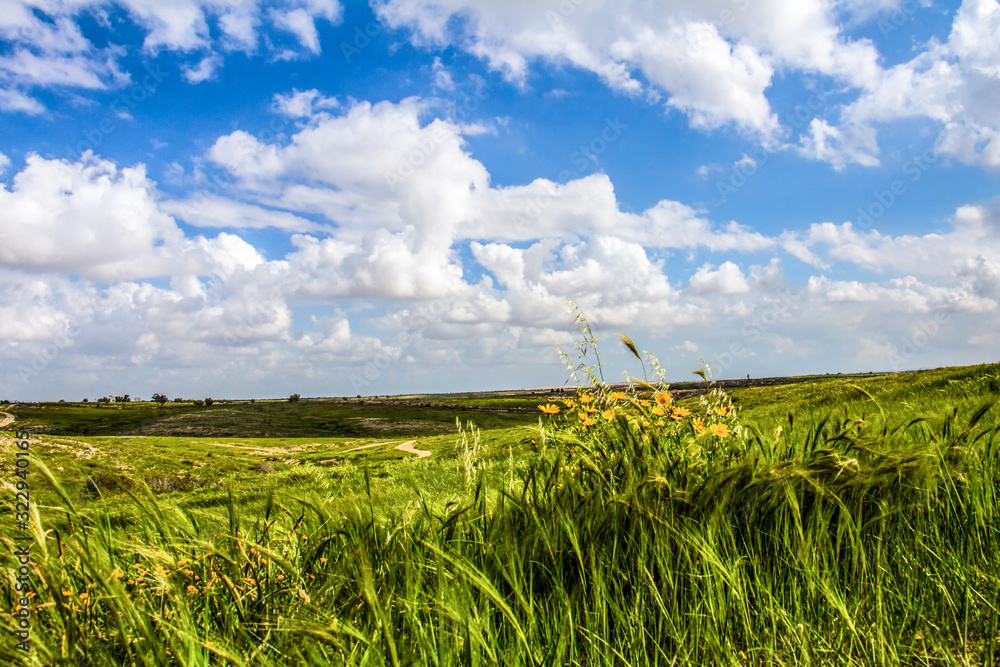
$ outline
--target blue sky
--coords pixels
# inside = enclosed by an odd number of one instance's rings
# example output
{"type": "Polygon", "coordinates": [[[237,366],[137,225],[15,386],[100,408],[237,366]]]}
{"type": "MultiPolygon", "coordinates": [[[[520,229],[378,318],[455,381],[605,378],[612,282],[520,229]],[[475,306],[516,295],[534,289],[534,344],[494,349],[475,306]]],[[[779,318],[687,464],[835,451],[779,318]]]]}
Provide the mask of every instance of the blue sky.
{"type": "Polygon", "coordinates": [[[669,380],[685,379],[706,361],[719,377],[907,369],[996,361],[1000,278],[1000,7],[995,0],[684,0],[660,4],[632,1],[372,0],[118,2],[15,0],[0,18],[0,392],[13,401],[117,394],[226,397],[321,396],[493,389],[562,384],[567,374],[554,350],[578,339],[567,298],[579,303],[601,341],[609,379],[640,371],[614,337],[624,332],[662,359],[669,380]]]}

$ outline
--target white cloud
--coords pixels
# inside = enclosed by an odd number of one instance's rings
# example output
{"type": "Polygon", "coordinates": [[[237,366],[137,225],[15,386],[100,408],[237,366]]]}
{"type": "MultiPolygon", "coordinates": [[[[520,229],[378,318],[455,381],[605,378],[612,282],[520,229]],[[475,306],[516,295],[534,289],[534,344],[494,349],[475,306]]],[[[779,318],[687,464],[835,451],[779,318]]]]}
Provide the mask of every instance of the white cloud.
{"type": "Polygon", "coordinates": [[[211,54],[204,57],[195,67],[184,67],[184,77],[189,83],[196,84],[209,80],[222,65],[222,58],[215,54],[211,54]]]}
{"type": "Polygon", "coordinates": [[[610,177],[601,173],[559,184],[542,178],[526,184],[496,187],[487,168],[469,153],[464,126],[430,115],[429,105],[418,99],[335,108],[313,90],[275,97],[275,107],[298,119],[294,132],[268,143],[240,130],[219,138],[208,151],[211,169],[224,169],[236,178],[224,195],[163,201],[141,165],[124,168],[91,155],[72,163],[33,156],[8,185],[0,185],[0,281],[13,287],[0,295],[0,383],[29,391],[74,391],[96,383],[146,383],[133,391],[235,395],[374,393],[405,385],[433,391],[429,368],[454,363],[452,376],[475,377],[494,388],[506,377],[525,384],[549,384],[560,372],[551,359],[551,345],[573,343],[566,297],[576,299],[604,339],[627,331],[645,348],[667,347],[676,378],[706,357],[724,377],[762,372],[823,372],[842,360],[846,370],[882,370],[923,324],[936,321],[939,332],[924,356],[911,356],[909,366],[983,359],[996,339],[984,326],[996,320],[1000,287],[1000,203],[959,207],[950,228],[936,234],[891,236],[847,223],[819,223],[772,238],[733,221],[714,221],[704,212],[667,199],[636,213],[623,210],[610,177]],[[291,233],[292,251],[270,260],[239,234],[266,227],[291,233]],[[51,341],[73,329],[67,352],[46,363],[58,374],[19,377],[51,341]],[[229,230],[213,238],[185,235],[174,219],[229,230]],[[780,249],[821,269],[797,267],[793,285],[775,254],[780,249]],[[378,378],[357,392],[350,380],[378,358],[378,378]],[[846,264],[882,272],[876,279],[840,275],[846,264]],[[28,321],[15,335],[9,321],[28,321]]]}
{"type": "Polygon", "coordinates": [[[279,157],[277,147],[264,145],[251,135],[243,131],[236,131],[229,135],[219,138],[211,148],[208,155],[211,160],[225,167],[233,174],[244,180],[274,178],[280,175],[285,167],[279,157]]]}
{"type": "Polygon", "coordinates": [[[295,35],[301,45],[314,54],[320,53],[319,35],[312,16],[302,8],[292,10],[283,12],[273,9],[269,10],[274,25],[295,35]]]}
{"type": "Polygon", "coordinates": [[[788,68],[821,73],[859,87],[878,75],[878,55],[870,43],[845,39],[835,24],[827,3],[822,0],[770,0],[759,2],[705,2],[688,0],[665,7],[635,0],[567,2],[548,8],[494,0],[474,3],[467,0],[382,0],[373,5],[387,25],[409,28],[416,44],[456,45],[487,60],[494,68],[504,70],[512,81],[525,82],[532,59],[566,62],[598,74],[609,86],[630,94],[666,92],[668,106],[685,112],[695,127],[712,128],[731,123],[770,142],[779,128],[765,94],[776,68],[788,68]],[[465,28],[459,33],[450,32],[454,24],[465,28]],[[453,17],[462,17],[463,21],[448,23],[453,17]]]}
{"type": "Polygon", "coordinates": [[[1000,47],[996,36],[1000,33],[1000,4],[995,0],[964,0],[954,19],[948,41],[942,44],[932,40],[912,59],[881,71],[865,85],[859,98],[842,109],[842,118],[839,127],[832,127],[828,121],[816,119],[802,143],[804,153],[813,158],[828,161],[839,168],[852,163],[866,165],[877,164],[878,147],[875,136],[875,126],[904,118],[925,118],[941,124],[936,149],[967,163],[1000,168],[1000,124],[995,113],[997,94],[1000,84],[1000,47]]]}
{"type": "Polygon", "coordinates": [[[748,154],[744,153],[740,159],[735,162],[734,166],[738,169],[753,169],[757,167],[757,162],[751,157],[748,154]]]}
{"type": "MultiPolygon", "coordinates": [[[[28,0],[8,0],[0,14],[0,38],[8,43],[9,51],[0,58],[0,74],[3,80],[0,90],[0,110],[38,114],[44,107],[26,92],[32,88],[78,88],[98,90],[121,86],[129,83],[129,76],[121,70],[118,61],[126,52],[120,47],[97,48],[83,33],[77,23],[81,15],[109,10],[113,4],[106,0],[77,0],[67,3],[39,3],[28,0]]],[[[276,9],[258,0],[232,0],[222,3],[211,0],[176,0],[170,3],[151,0],[122,0],[116,3],[145,34],[143,48],[150,54],[172,51],[196,55],[198,64],[181,67],[188,83],[199,83],[208,79],[222,66],[224,53],[233,50],[255,53],[259,40],[258,32],[265,27],[291,32],[309,55],[314,56],[322,52],[316,20],[336,24],[342,19],[342,8],[338,0],[293,0],[276,9]]],[[[282,52],[295,57],[303,56],[283,48],[282,52]]]]}
{"type": "Polygon", "coordinates": [[[952,278],[970,258],[1000,256],[1000,202],[995,201],[985,205],[970,205],[959,207],[951,221],[952,229],[943,234],[932,233],[921,236],[904,235],[896,236],[883,235],[876,230],[858,232],[850,221],[842,224],[824,223],[812,224],[805,233],[787,232],[782,238],[783,249],[809,263],[818,266],[825,266],[815,252],[821,251],[828,260],[853,264],[880,272],[892,271],[898,274],[919,276],[930,279],[952,278]]]}
{"type": "Polygon", "coordinates": [[[0,176],[4,175],[7,169],[11,164],[11,159],[0,151],[0,176]]]}
{"type": "Polygon", "coordinates": [[[996,120],[995,92],[1000,86],[1000,4],[995,0],[965,0],[956,14],[947,43],[916,44],[914,58],[883,70],[875,45],[867,39],[852,40],[844,33],[862,24],[906,25],[918,12],[931,11],[929,2],[902,3],[898,0],[770,0],[739,2],[683,0],[667,7],[634,0],[567,2],[548,8],[496,0],[381,0],[374,5],[382,20],[391,26],[408,29],[414,43],[464,48],[523,86],[530,77],[532,61],[543,60],[593,71],[615,90],[647,98],[665,93],[667,107],[682,111],[694,127],[708,130],[732,124],[769,146],[780,147],[790,129],[781,127],[768,97],[775,71],[788,71],[829,77],[841,94],[856,95],[854,100],[845,104],[828,103],[792,143],[805,157],[831,163],[839,171],[851,164],[873,166],[879,163],[877,126],[901,118],[920,117],[941,123],[939,149],[967,163],[1000,167],[1000,127],[996,120]]]}
{"type": "Polygon", "coordinates": [[[314,88],[306,91],[293,90],[291,94],[274,94],[274,106],[276,110],[285,115],[297,118],[309,118],[320,111],[339,108],[339,102],[334,98],[327,98],[314,88]]]}
{"type": "Polygon", "coordinates": [[[447,91],[454,90],[456,86],[451,74],[447,67],[441,61],[440,57],[435,57],[432,66],[432,70],[433,86],[438,89],[447,91]]]}
{"type": "Polygon", "coordinates": [[[747,292],[751,289],[739,266],[732,262],[726,261],[716,269],[712,264],[706,264],[699,268],[690,278],[690,288],[693,293],[699,295],[728,294],[738,294],[747,292]]]}
{"type": "Polygon", "coordinates": [[[0,184],[0,233],[6,238],[0,249],[0,260],[5,266],[37,271],[57,271],[103,280],[137,277],[187,274],[223,274],[231,271],[233,262],[247,268],[261,261],[255,250],[240,239],[223,235],[216,239],[187,239],[172,219],[160,209],[153,185],[147,178],[144,165],[120,169],[110,162],[96,159],[88,151],[78,163],[44,159],[36,155],[28,155],[24,169],[14,176],[11,190],[0,184]]]}
{"type": "MultiPolygon", "coordinates": [[[[298,132],[280,143],[266,144],[240,130],[219,138],[209,151],[209,157],[239,179],[241,196],[271,207],[323,216],[337,227],[326,240],[300,235],[293,240],[299,250],[290,258],[294,265],[309,265],[307,287],[310,293],[339,297],[419,298],[437,296],[460,285],[464,273],[455,256],[456,244],[484,239],[500,244],[522,241],[558,242],[565,266],[541,282],[568,286],[560,293],[569,296],[575,286],[600,291],[588,282],[603,273],[602,281],[615,274],[600,268],[618,264],[607,250],[612,239],[630,254],[646,248],[697,248],[759,252],[773,247],[776,241],[731,221],[720,228],[694,210],[677,202],[663,201],[639,214],[622,212],[607,174],[598,174],[560,184],[541,179],[524,186],[491,187],[485,167],[466,153],[464,135],[471,130],[443,119],[421,120],[428,108],[420,99],[408,99],[397,104],[360,102],[336,116],[316,112],[298,132]],[[581,265],[574,264],[589,253],[600,253],[581,265]]],[[[276,98],[278,106],[296,114],[306,111],[316,96],[297,93],[276,98]]],[[[238,217],[233,210],[213,216],[222,221],[238,217]]],[[[649,264],[643,251],[636,262],[649,264]]]]}
{"type": "Polygon", "coordinates": [[[21,112],[30,115],[37,115],[45,112],[45,107],[38,101],[24,94],[14,90],[6,90],[0,89],[0,110],[11,112],[21,112]]]}

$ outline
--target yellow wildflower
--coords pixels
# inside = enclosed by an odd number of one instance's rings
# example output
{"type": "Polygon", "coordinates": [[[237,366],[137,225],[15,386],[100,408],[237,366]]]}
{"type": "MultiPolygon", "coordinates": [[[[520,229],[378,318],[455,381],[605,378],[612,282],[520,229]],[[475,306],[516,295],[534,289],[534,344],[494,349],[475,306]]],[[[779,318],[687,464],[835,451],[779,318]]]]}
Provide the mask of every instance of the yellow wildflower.
{"type": "Polygon", "coordinates": [[[708,433],[716,437],[723,438],[728,437],[730,433],[727,424],[714,423],[708,427],[708,433]]]}
{"type": "Polygon", "coordinates": [[[651,410],[652,414],[656,416],[661,417],[665,415],[665,412],[663,408],[658,405],[651,410]]]}
{"type": "Polygon", "coordinates": [[[667,391],[658,391],[654,396],[656,403],[660,406],[664,406],[670,403],[672,399],[672,395],[667,391]]]}
{"type": "Polygon", "coordinates": [[[593,395],[588,393],[584,393],[579,396],[580,404],[586,404],[592,402],[594,399],[593,395]]]}
{"type": "Polygon", "coordinates": [[[605,420],[606,421],[611,421],[614,417],[614,413],[613,411],[609,409],[602,412],[602,416],[605,420]]]}
{"type": "Polygon", "coordinates": [[[560,408],[554,404],[538,405],[538,409],[545,414],[552,415],[558,414],[560,412],[560,408]]]}

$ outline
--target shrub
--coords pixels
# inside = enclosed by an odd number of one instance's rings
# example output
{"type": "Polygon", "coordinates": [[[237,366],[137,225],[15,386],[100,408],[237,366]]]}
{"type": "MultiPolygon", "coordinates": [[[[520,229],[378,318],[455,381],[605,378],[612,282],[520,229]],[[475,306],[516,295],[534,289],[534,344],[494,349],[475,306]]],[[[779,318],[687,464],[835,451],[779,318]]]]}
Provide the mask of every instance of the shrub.
{"type": "Polygon", "coordinates": [[[291,395],[290,396],[288,400],[290,403],[294,403],[299,402],[300,398],[300,394],[296,393],[291,395]]]}
{"type": "Polygon", "coordinates": [[[93,497],[131,490],[135,488],[135,484],[132,479],[120,473],[109,470],[97,470],[90,474],[85,488],[88,494],[93,497]]]}
{"type": "Polygon", "coordinates": [[[169,493],[179,491],[191,491],[202,487],[206,485],[206,481],[194,475],[186,474],[188,475],[157,475],[147,476],[144,480],[149,489],[155,494],[169,493]]]}
{"type": "Polygon", "coordinates": [[[213,405],[215,401],[210,397],[209,397],[204,400],[204,402],[205,406],[209,407],[213,405]]]}

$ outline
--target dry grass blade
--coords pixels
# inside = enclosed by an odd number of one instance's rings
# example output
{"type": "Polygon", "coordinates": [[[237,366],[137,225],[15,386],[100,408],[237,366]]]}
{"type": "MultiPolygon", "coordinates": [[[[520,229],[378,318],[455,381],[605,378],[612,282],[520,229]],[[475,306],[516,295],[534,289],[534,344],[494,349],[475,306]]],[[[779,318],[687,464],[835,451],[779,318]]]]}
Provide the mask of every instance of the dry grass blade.
{"type": "Polygon", "coordinates": [[[624,334],[618,334],[619,338],[638,360],[642,361],[642,358],[639,353],[633,341],[628,335],[624,334]]]}

